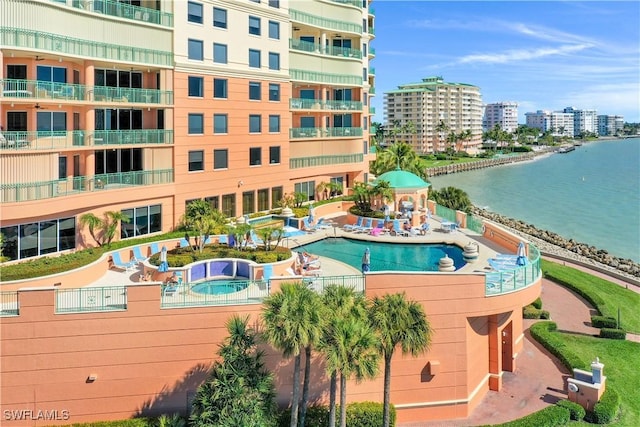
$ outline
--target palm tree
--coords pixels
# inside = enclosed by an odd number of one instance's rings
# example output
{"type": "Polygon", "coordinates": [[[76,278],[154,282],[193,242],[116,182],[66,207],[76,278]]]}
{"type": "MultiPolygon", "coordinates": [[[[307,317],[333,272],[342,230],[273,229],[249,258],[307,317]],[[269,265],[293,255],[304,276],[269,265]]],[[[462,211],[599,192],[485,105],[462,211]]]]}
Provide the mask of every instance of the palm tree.
{"type": "Polygon", "coordinates": [[[271,295],[264,300],[262,317],[265,325],[263,334],[267,341],[275,348],[283,352],[284,358],[294,357],[293,386],[290,427],[297,427],[298,421],[298,412],[300,396],[300,375],[301,353],[304,348],[318,342],[323,323],[323,317],[317,305],[318,296],[301,282],[294,282],[290,283],[283,283],[280,291],[271,295]]]}
{"type": "Polygon", "coordinates": [[[445,120],[440,120],[440,121],[437,126],[436,124],[435,130],[438,134],[438,147],[436,147],[435,152],[439,151],[439,148],[442,141],[442,135],[448,131],[449,130],[449,126],[443,121],[445,120]]]}
{"type": "Polygon", "coordinates": [[[399,168],[406,171],[411,172],[425,179],[425,171],[422,165],[422,161],[415,151],[412,146],[406,143],[396,143],[379,153],[376,159],[371,166],[371,171],[377,175],[399,168]]]}
{"type": "Polygon", "coordinates": [[[128,216],[119,211],[106,211],[102,219],[91,213],[84,214],[80,217],[79,224],[82,227],[88,226],[90,235],[99,246],[110,245],[115,235],[119,224],[122,222],[128,223],[130,220],[128,216]]]}
{"type": "Polygon", "coordinates": [[[81,215],[79,221],[79,225],[83,228],[88,225],[89,233],[96,243],[100,246],[102,246],[102,242],[99,238],[96,233],[96,229],[102,228],[103,223],[102,219],[101,219],[92,213],[86,213],[81,215]]]}
{"type": "Polygon", "coordinates": [[[463,211],[469,213],[472,206],[472,204],[467,193],[460,189],[449,186],[451,187],[446,187],[440,190],[434,190],[430,192],[430,197],[437,203],[450,209],[463,211]]]}
{"type": "Polygon", "coordinates": [[[426,317],[423,307],[419,303],[407,300],[404,293],[388,294],[373,299],[371,310],[371,318],[372,324],[378,336],[380,349],[384,359],[384,388],[383,427],[389,427],[390,423],[389,411],[390,399],[391,361],[396,347],[400,346],[403,355],[410,354],[415,357],[428,349],[431,342],[432,329],[426,317]]]}

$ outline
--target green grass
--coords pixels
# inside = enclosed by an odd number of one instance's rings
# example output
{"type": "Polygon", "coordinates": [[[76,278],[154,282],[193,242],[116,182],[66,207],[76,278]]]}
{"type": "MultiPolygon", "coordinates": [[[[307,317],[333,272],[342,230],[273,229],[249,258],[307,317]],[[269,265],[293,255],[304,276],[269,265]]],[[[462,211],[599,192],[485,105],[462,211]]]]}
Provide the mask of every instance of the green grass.
{"type": "Polygon", "coordinates": [[[620,310],[622,328],[629,332],[640,333],[640,294],[634,292],[611,282],[584,272],[549,261],[543,260],[542,267],[545,277],[573,290],[585,297],[598,309],[602,315],[617,318],[619,308],[620,310]]]}
{"type": "Polygon", "coordinates": [[[423,163],[426,168],[442,166],[448,166],[446,165],[465,163],[481,161],[482,160],[487,160],[483,158],[463,157],[455,159],[449,160],[427,160],[423,159],[423,163]]]}

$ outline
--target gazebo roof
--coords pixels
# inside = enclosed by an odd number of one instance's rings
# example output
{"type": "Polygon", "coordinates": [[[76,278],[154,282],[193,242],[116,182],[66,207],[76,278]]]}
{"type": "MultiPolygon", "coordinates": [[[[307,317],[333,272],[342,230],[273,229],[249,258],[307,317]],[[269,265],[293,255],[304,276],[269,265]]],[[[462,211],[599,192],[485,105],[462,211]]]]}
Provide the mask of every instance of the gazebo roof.
{"type": "Polygon", "coordinates": [[[375,183],[382,181],[387,181],[392,189],[416,189],[427,188],[431,185],[413,173],[402,170],[398,168],[395,170],[386,172],[378,177],[374,182],[375,183]]]}

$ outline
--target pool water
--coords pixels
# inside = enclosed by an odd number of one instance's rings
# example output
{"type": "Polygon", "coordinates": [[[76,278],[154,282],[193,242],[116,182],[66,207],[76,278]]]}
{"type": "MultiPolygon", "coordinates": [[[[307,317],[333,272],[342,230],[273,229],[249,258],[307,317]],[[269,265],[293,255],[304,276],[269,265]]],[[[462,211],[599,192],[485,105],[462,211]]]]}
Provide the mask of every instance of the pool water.
{"type": "Polygon", "coordinates": [[[241,280],[211,280],[197,284],[198,285],[193,286],[192,291],[197,293],[209,295],[223,295],[241,291],[247,288],[249,282],[245,279],[241,280]]]}
{"type": "Polygon", "coordinates": [[[438,261],[446,255],[453,260],[456,270],[465,265],[462,248],[455,245],[441,244],[393,243],[354,240],[343,238],[327,238],[316,242],[298,247],[295,251],[306,251],[312,254],[335,259],[360,270],[362,257],[366,248],[370,248],[370,271],[438,271],[438,261]]]}

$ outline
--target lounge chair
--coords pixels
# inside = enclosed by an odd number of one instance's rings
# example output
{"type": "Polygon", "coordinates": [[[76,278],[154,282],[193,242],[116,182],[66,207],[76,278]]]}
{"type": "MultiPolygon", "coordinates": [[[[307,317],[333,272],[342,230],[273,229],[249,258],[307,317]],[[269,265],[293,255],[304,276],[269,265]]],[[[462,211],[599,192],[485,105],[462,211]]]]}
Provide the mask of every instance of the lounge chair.
{"type": "Polygon", "coordinates": [[[160,252],[161,251],[159,247],[158,243],[151,243],[150,248],[151,255],[153,255],[160,252]]]}
{"type": "Polygon", "coordinates": [[[393,232],[397,233],[396,234],[396,235],[407,236],[410,234],[400,226],[400,224],[399,220],[395,219],[393,221],[393,232]]]}
{"type": "Polygon", "coordinates": [[[186,247],[190,247],[190,243],[187,239],[183,238],[182,238],[179,243],[180,247],[182,248],[186,247]]]}
{"type": "Polygon", "coordinates": [[[111,255],[113,264],[113,268],[114,267],[124,270],[126,272],[133,271],[135,268],[136,262],[134,261],[123,262],[120,256],[120,252],[113,252],[111,255]]]}
{"type": "Polygon", "coordinates": [[[343,226],[343,230],[348,231],[354,231],[355,228],[359,228],[362,227],[364,218],[362,217],[358,217],[356,223],[354,224],[347,224],[343,226]]]}
{"type": "Polygon", "coordinates": [[[163,296],[172,296],[176,293],[178,289],[178,285],[165,285],[162,292],[163,294],[163,296]]]}
{"type": "Polygon", "coordinates": [[[222,235],[218,236],[218,244],[223,245],[228,245],[229,241],[228,236],[226,235],[222,235]]]}
{"type": "Polygon", "coordinates": [[[307,219],[306,217],[302,219],[302,230],[308,232],[314,232],[318,230],[315,226],[311,225],[308,218],[307,219]]]}
{"type": "Polygon", "coordinates": [[[384,220],[377,220],[377,221],[372,230],[370,230],[369,234],[374,236],[378,236],[384,233],[385,233],[384,222],[384,220]]]}
{"type": "Polygon", "coordinates": [[[329,229],[333,227],[334,225],[323,218],[320,218],[315,226],[315,228],[320,229],[329,229]]]}
{"type": "Polygon", "coordinates": [[[142,254],[142,250],[139,246],[135,246],[132,250],[133,250],[133,254],[134,256],[132,261],[137,263],[141,263],[147,260],[150,257],[146,257],[142,254]]]}
{"type": "Polygon", "coordinates": [[[257,244],[260,245],[264,245],[264,240],[259,237],[256,233],[255,230],[251,229],[250,232],[250,236],[252,241],[257,244]]]}
{"type": "Polygon", "coordinates": [[[373,219],[371,218],[367,218],[362,226],[360,227],[355,228],[353,231],[357,233],[366,233],[370,232],[373,228],[372,223],[373,225],[373,219]]]}

